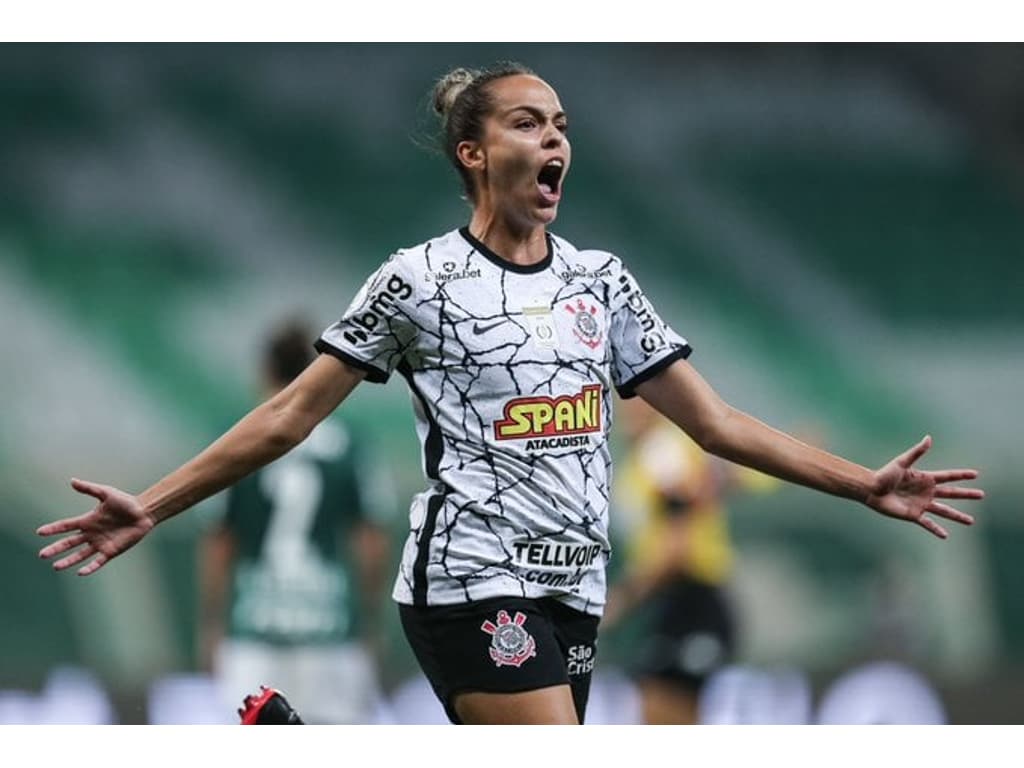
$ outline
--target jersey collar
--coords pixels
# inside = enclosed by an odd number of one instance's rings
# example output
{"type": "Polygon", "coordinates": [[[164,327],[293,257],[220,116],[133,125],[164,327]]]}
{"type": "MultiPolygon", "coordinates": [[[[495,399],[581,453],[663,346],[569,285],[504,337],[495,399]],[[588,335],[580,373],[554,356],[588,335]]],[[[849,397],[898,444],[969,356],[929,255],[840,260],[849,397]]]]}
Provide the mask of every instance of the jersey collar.
{"type": "Polygon", "coordinates": [[[549,268],[553,259],[553,247],[550,233],[545,233],[547,248],[546,256],[539,262],[529,265],[521,265],[510,262],[495,253],[470,233],[468,226],[458,229],[464,239],[478,252],[490,261],[503,269],[518,273],[529,274],[541,272],[549,268]]]}

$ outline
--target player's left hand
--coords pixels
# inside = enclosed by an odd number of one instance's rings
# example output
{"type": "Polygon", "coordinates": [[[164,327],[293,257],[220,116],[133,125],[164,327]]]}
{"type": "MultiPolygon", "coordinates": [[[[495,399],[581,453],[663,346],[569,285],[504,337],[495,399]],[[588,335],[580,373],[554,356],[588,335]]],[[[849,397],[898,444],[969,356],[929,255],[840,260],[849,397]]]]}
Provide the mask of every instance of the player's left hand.
{"type": "Polygon", "coordinates": [[[966,525],[974,524],[974,518],[938,500],[943,499],[968,499],[975,500],[984,498],[984,491],[980,489],[946,485],[950,482],[977,479],[979,472],[973,469],[956,469],[933,471],[914,469],[913,464],[928,451],[932,444],[931,436],[926,436],[917,444],[893,459],[874,473],[872,489],[865,503],[883,515],[915,523],[941,539],[948,538],[948,531],[928,515],[932,515],[966,525]]]}

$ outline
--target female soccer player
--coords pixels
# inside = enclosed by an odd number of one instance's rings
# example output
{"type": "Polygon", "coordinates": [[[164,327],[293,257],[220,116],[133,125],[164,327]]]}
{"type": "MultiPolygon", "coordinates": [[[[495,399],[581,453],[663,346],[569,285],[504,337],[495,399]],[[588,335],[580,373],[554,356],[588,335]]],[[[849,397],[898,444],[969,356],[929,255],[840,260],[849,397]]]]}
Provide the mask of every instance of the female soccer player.
{"type": "Polygon", "coordinates": [[[256,408],[204,451],[139,495],[74,478],[71,486],[99,501],[91,512],[41,526],[40,535],[65,534],[39,552],[60,571],[78,565],[81,576],[94,573],[163,522],[292,449],[362,381],[383,382],[397,369],[412,392],[428,487],[411,503],[409,532],[394,592],[408,640],[451,720],[465,723],[582,723],[605,593],[610,462],[607,439],[613,386],[624,397],[641,396],[713,454],[793,482],[860,502],[882,514],[914,523],[942,539],[948,534],[931,516],[971,525],[973,519],[938,499],[981,499],[983,491],[948,484],[977,477],[975,470],[921,471],[913,466],[932,444],[928,437],[875,471],[811,447],[727,405],[687,361],[691,346],[662,321],[622,262],[610,252],[578,249],[547,230],[557,213],[571,159],[567,117],[553,88],[522,65],[500,65],[487,71],[454,70],[435,85],[435,106],[442,119],[445,151],[460,175],[473,212],[468,225],[394,254],[372,275],[347,310],[315,343],[321,354],[291,385],[256,408]]]}

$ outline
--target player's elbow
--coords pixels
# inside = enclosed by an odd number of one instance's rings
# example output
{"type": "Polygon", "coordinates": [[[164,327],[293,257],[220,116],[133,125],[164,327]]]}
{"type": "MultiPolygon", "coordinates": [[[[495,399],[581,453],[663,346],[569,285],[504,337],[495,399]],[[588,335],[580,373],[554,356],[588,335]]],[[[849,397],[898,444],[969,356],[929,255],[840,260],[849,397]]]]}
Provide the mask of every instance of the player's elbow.
{"type": "Polygon", "coordinates": [[[293,407],[291,403],[271,401],[268,405],[268,425],[264,434],[267,446],[274,453],[280,455],[292,449],[306,438],[315,426],[315,422],[300,410],[293,407]]]}
{"type": "Polygon", "coordinates": [[[282,421],[275,433],[275,438],[281,447],[286,451],[290,450],[307,438],[316,424],[308,419],[297,418],[293,417],[282,421]]]}
{"type": "Polygon", "coordinates": [[[275,423],[273,428],[267,433],[266,441],[271,452],[280,455],[286,453],[300,443],[308,433],[301,430],[297,425],[287,422],[275,423]]]}
{"type": "Polygon", "coordinates": [[[711,425],[697,424],[687,430],[689,435],[705,452],[717,455],[717,451],[720,449],[721,437],[715,431],[711,425]]]}
{"type": "Polygon", "coordinates": [[[713,455],[720,456],[729,452],[732,444],[730,428],[732,409],[723,403],[720,408],[710,410],[692,424],[689,433],[691,438],[706,452],[713,455]]]}

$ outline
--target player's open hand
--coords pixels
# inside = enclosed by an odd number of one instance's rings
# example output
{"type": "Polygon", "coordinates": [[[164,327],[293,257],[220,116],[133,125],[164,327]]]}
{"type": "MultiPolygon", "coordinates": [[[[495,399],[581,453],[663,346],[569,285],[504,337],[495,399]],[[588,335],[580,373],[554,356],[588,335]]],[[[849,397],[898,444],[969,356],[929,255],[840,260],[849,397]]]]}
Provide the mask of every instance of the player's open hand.
{"type": "Polygon", "coordinates": [[[70,553],[53,563],[54,570],[63,570],[85,562],[78,572],[82,577],[94,573],[115,557],[132,547],[154,527],[155,521],[145,513],[136,497],[112,487],[72,478],[71,485],[76,491],[94,497],[98,502],[92,511],[79,516],[49,523],[38,528],[37,533],[42,536],[69,534],[40,550],[39,557],[46,559],[65,553],[70,553]]]}
{"type": "Polygon", "coordinates": [[[870,507],[887,516],[915,523],[940,538],[948,538],[948,531],[928,516],[932,515],[966,525],[974,524],[974,518],[938,500],[943,499],[984,499],[984,491],[980,489],[947,485],[951,482],[976,479],[979,473],[972,469],[958,469],[931,471],[915,469],[912,465],[931,448],[932,440],[928,435],[917,444],[875,472],[873,489],[866,502],[870,507]]]}

